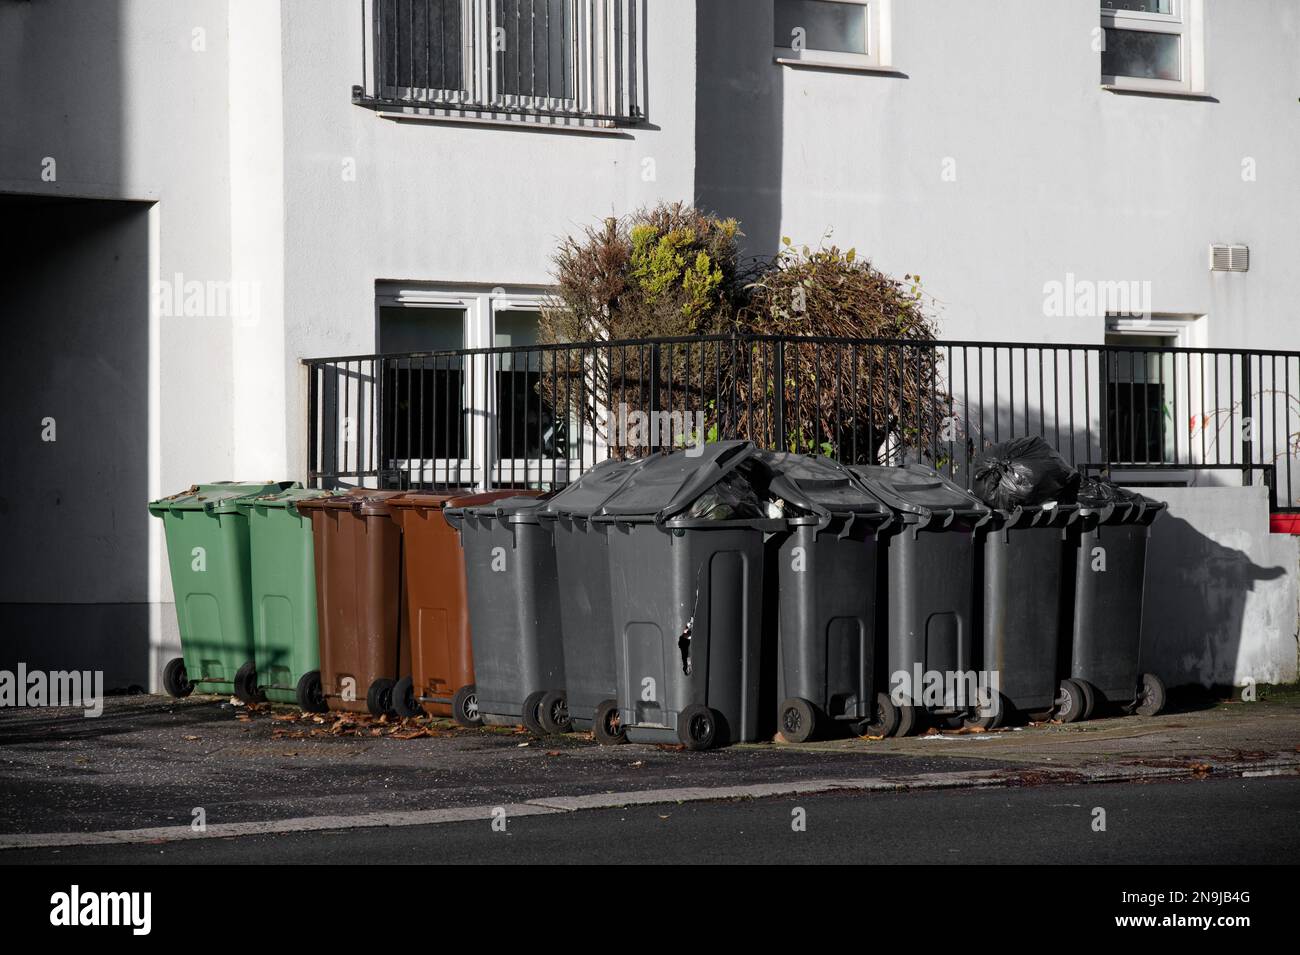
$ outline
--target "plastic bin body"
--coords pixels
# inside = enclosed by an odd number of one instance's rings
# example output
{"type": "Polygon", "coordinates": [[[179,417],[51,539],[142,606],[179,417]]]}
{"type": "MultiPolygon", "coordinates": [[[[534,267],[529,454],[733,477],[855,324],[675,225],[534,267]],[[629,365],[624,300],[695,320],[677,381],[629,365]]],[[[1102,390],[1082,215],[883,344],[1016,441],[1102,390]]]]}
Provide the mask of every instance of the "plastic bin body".
{"type": "Polygon", "coordinates": [[[618,700],[621,719],[629,741],[678,742],[678,715],[690,704],[704,705],[717,712],[719,744],[752,741],[758,738],[764,547],[763,534],[746,522],[682,520],[659,526],[653,522],[612,524],[608,534],[618,700]]]}
{"type": "Polygon", "coordinates": [[[254,483],[222,482],[201,485],[149,504],[150,513],[163,519],[184,662],[189,680],[199,692],[232,693],[236,672],[242,667],[255,661],[255,646],[247,507],[236,502],[251,494],[275,493],[289,487],[288,483],[254,483]]]}
{"type": "Polygon", "coordinates": [[[541,526],[535,512],[538,502],[535,497],[515,496],[487,504],[451,510],[448,517],[460,527],[468,589],[469,614],[479,715],[486,725],[517,725],[523,721],[523,702],[533,693],[562,690],[564,683],[563,654],[555,557],[550,530],[541,526]]]}
{"type": "Polygon", "coordinates": [[[849,469],[826,458],[778,452],[760,452],[755,456],[768,473],[767,496],[783,502],[790,531],[781,536],[776,562],[779,585],[777,691],[783,707],[790,700],[804,700],[815,708],[817,718],[860,722],[873,716],[875,699],[877,532],[893,519],[889,509],[855,480],[849,469]]]}
{"type": "Polygon", "coordinates": [[[754,447],[747,442],[729,441],[705,445],[697,454],[675,453],[648,457],[601,509],[594,521],[609,524],[608,547],[619,716],[629,741],[681,742],[698,747],[755,740],[758,733],[765,563],[764,533],[786,530],[785,521],[756,518],[712,519],[691,515],[692,506],[735,471],[745,472],[754,465],[754,447]],[[691,717],[679,721],[686,707],[711,709],[712,733],[689,742],[691,717]]]}
{"type": "Polygon", "coordinates": [[[1056,700],[1058,681],[1057,655],[1062,635],[1070,633],[1069,588],[1064,585],[1069,522],[1077,511],[1069,505],[1045,509],[1028,507],[1018,512],[996,511],[983,536],[981,641],[977,664],[984,670],[999,674],[999,690],[1011,705],[1024,713],[1051,710],[1056,700]]]}
{"type": "Polygon", "coordinates": [[[862,522],[841,537],[844,528],[838,523],[820,531],[814,518],[795,524],[779,548],[778,696],[783,700],[792,697],[808,700],[832,720],[862,721],[872,716],[875,676],[877,542],[875,529],[862,522]]]}
{"type": "Polygon", "coordinates": [[[896,521],[883,536],[887,555],[881,563],[885,577],[879,586],[884,597],[881,618],[883,630],[877,680],[879,688],[891,692],[905,673],[904,685],[912,688],[911,703],[941,713],[975,708],[979,701],[970,699],[924,700],[916,677],[938,672],[947,680],[973,673],[975,626],[974,603],[976,528],[990,517],[990,510],[970,494],[925,466],[910,465],[902,467],[857,466],[850,468],[870,490],[895,511],[896,521]]]}
{"type": "Polygon", "coordinates": [[[1140,676],[1140,661],[1146,557],[1151,523],[1165,506],[1159,502],[1118,505],[1098,511],[1082,508],[1074,556],[1073,632],[1069,658],[1069,676],[1088,682],[1110,705],[1124,707],[1136,703],[1140,676]]]}
{"type": "Polygon", "coordinates": [[[403,531],[403,583],[405,588],[412,677],[416,699],[427,714],[448,717],[452,715],[452,700],[457,690],[475,683],[475,676],[464,559],[459,532],[446,519],[443,508],[471,505],[514,495],[515,491],[502,491],[481,495],[458,495],[409,493],[388,502],[403,531]]]}
{"type": "Polygon", "coordinates": [[[568,713],[573,724],[580,729],[590,728],[597,706],[617,696],[608,525],[591,519],[643,461],[638,459],[626,461],[609,460],[596,466],[539,508],[540,517],[553,534],[559,598],[564,674],[568,713]]]}
{"type": "Polygon", "coordinates": [[[321,689],[330,709],[367,713],[367,693],[378,679],[395,680],[409,672],[409,649],[405,632],[401,578],[402,550],[401,531],[385,501],[405,492],[355,489],[347,493],[303,501],[297,506],[310,514],[313,533],[318,612],[321,689]]]}
{"type": "Polygon", "coordinates": [[[887,681],[902,670],[911,676],[917,663],[923,672],[966,673],[972,669],[972,645],[975,632],[973,610],[974,558],[975,537],[971,525],[963,521],[937,530],[907,520],[899,532],[888,537],[887,590],[887,681]]]}
{"type": "Polygon", "coordinates": [[[248,508],[255,657],[258,687],[270,702],[296,703],[296,686],[303,675],[319,668],[319,647],[313,535],[310,518],[297,509],[298,502],[323,496],[326,491],[294,489],[275,494],[243,499],[248,508]]]}

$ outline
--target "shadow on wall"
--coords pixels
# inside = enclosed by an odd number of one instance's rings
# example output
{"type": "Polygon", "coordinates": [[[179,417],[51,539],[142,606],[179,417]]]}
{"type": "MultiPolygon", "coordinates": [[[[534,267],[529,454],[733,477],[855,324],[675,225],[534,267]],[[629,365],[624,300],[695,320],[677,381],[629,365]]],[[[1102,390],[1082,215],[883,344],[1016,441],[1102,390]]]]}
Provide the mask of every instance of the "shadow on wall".
{"type": "Polygon", "coordinates": [[[20,660],[31,670],[103,670],[105,688],[148,686],[150,625],[148,565],[148,369],[149,365],[148,206],[137,203],[0,195],[0,286],[3,290],[0,311],[11,346],[0,351],[0,441],[6,452],[0,460],[0,654],[0,669],[13,671],[20,660]]]}
{"type": "Polygon", "coordinates": [[[1143,631],[1143,669],[1157,673],[1170,686],[1220,687],[1243,684],[1248,678],[1260,683],[1290,682],[1296,680],[1296,592],[1298,539],[1267,533],[1267,498],[1259,488],[1139,489],[1143,494],[1168,500],[1171,509],[1153,523],[1147,559],[1143,631]]]}
{"type": "Polygon", "coordinates": [[[755,4],[752,0],[711,0],[696,5],[697,46],[710,54],[698,58],[696,120],[696,204],[702,209],[739,219],[744,234],[743,247],[747,254],[766,259],[780,249],[782,211],[784,72],[773,64],[773,15],[771,2],[755,4]]]}

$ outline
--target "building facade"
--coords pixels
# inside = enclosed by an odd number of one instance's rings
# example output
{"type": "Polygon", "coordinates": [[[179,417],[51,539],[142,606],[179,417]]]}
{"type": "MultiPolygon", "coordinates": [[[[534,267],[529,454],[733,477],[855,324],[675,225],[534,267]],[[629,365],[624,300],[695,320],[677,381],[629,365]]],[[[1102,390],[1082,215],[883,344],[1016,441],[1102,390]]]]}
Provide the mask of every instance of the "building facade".
{"type": "Polygon", "coordinates": [[[771,256],[783,241],[853,247],[889,274],[919,274],[945,338],[1017,342],[1126,342],[1272,350],[1292,348],[1291,314],[1300,295],[1300,165],[1300,6],[1290,0],[1083,0],[1066,3],[844,0],[0,0],[0,219],[5,225],[5,326],[22,329],[3,357],[6,497],[0,607],[18,654],[57,666],[69,642],[91,647],[110,684],[148,683],[175,631],[160,528],[143,502],[209,478],[305,478],[309,412],[302,358],[531,343],[557,241],[599,218],[677,199],[741,219],[748,254],[771,256]]]}

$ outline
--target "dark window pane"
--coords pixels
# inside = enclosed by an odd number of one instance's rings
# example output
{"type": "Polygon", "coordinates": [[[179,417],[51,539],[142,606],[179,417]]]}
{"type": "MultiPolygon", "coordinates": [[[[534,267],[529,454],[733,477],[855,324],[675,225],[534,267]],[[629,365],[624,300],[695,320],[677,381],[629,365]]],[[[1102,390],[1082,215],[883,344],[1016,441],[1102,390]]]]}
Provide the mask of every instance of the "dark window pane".
{"type": "Polygon", "coordinates": [[[1102,74],[1108,76],[1120,76],[1177,81],[1181,79],[1180,56],[1180,37],[1175,34],[1128,30],[1105,29],[1105,48],[1102,54],[1102,74]]]}
{"type": "Polygon", "coordinates": [[[774,46],[790,49],[796,30],[802,30],[805,50],[865,54],[867,50],[866,33],[866,8],[863,4],[832,2],[828,0],[778,0],[775,7],[774,46]]]}
{"type": "Polygon", "coordinates": [[[1101,0],[1101,11],[1106,12],[1139,12],[1166,15],[1172,15],[1172,0],[1101,0]]]}
{"type": "Polygon", "coordinates": [[[572,57],[573,13],[571,0],[495,0],[495,25],[504,48],[495,51],[496,88],[499,93],[544,98],[573,98],[572,57]]]}
{"type": "Polygon", "coordinates": [[[416,89],[458,90],[463,88],[461,52],[462,0],[379,0],[379,20],[380,34],[376,54],[383,86],[416,89]]]}

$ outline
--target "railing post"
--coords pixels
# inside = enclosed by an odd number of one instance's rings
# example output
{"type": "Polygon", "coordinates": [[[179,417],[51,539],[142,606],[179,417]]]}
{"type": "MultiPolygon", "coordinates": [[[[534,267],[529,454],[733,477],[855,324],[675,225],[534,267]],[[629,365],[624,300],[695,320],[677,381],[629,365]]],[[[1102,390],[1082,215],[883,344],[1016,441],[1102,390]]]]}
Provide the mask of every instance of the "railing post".
{"type": "Polygon", "coordinates": [[[308,377],[307,412],[308,416],[307,477],[307,488],[319,488],[318,435],[318,389],[316,364],[310,362],[305,365],[308,377]]]}
{"type": "Polygon", "coordinates": [[[785,425],[785,408],[784,339],[777,338],[773,342],[773,371],[774,381],[772,414],[774,429],[774,444],[776,450],[786,451],[785,425]]]}
{"type": "Polygon", "coordinates": [[[1110,376],[1111,352],[1103,345],[1098,349],[1099,363],[1099,384],[1100,388],[1098,398],[1099,420],[1098,432],[1100,444],[1099,460],[1103,462],[1103,470],[1101,476],[1108,479],[1110,474],[1111,452],[1110,418],[1109,414],[1110,402],[1110,376]]]}
{"type": "Polygon", "coordinates": [[[657,341],[651,344],[649,410],[650,448],[654,448],[656,439],[660,432],[657,424],[660,407],[660,396],[661,360],[660,345],[657,341]]]}
{"type": "Polygon", "coordinates": [[[1252,380],[1249,354],[1241,354],[1242,370],[1241,377],[1242,389],[1241,446],[1243,486],[1251,486],[1253,482],[1253,437],[1254,425],[1252,413],[1253,406],[1252,395],[1252,380]]]}

